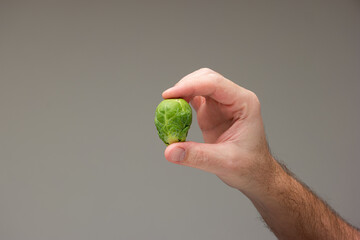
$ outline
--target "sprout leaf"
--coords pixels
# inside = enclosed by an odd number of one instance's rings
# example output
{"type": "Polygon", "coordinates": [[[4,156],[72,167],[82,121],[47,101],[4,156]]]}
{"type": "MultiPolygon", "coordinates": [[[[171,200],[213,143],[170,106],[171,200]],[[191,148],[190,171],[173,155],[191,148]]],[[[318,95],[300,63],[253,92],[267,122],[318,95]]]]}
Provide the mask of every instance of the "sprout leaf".
{"type": "Polygon", "coordinates": [[[186,141],[187,134],[189,129],[192,122],[192,110],[189,104],[183,99],[165,99],[157,106],[155,116],[155,125],[157,129],[160,139],[167,145],[176,142],[182,142],[186,141]]]}

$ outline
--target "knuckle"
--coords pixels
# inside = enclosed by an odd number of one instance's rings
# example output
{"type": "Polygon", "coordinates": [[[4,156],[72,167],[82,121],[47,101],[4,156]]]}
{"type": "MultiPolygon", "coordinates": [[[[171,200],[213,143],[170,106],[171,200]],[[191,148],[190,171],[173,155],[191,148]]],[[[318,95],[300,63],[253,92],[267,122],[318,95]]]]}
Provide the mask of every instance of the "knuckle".
{"type": "Polygon", "coordinates": [[[253,98],[253,100],[258,98],[256,94],[252,91],[248,90],[248,95],[252,100],[253,98]]]}
{"type": "Polygon", "coordinates": [[[226,161],[225,162],[225,167],[226,169],[232,171],[230,172],[235,172],[239,170],[239,162],[235,153],[231,153],[227,154],[229,155],[226,161]]]}
{"type": "Polygon", "coordinates": [[[256,94],[254,92],[250,91],[249,92],[249,99],[253,105],[255,107],[260,108],[260,101],[256,94]]]}
{"type": "Polygon", "coordinates": [[[238,164],[233,160],[228,160],[225,165],[226,169],[230,170],[231,171],[237,171],[238,167],[238,164]]]}
{"type": "Polygon", "coordinates": [[[210,72],[212,73],[208,73],[206,77],[207,77],[207,79],[208,83],[212,85],[212,87],[216,87],[220,84],[222,83],[223,79],[220,74],[219,74],[215,72],[210,72]]]}
{"type": "Polygon", "coordinates": [[[206,67],[202,67],[204,68],[199,69],[199,71],[205,74],[208,74],[213,73],[215,72],[211,69],[206,67]]]}
{"type": "Polygon", "coordinates": [[[207,84],[209,84],[209,87],[214,88],[216,87],[219,81],[214,75],[208,75],[207,78],[207,84]]]}
{"type": "Polygon", "coordinates": [[[201,149],[197,149],[193,151],[189,151],[188,156],[186,159],[191,165],[197,166],[201,166],[205,164],[208,160],[208,157],[206,153],[201,149]]]}
{"type": "Polygon", "coordinates": [[[201,68],[199,71],[203,74],[210,78],[213,78],[220,79],[220,77],[221,75],[215,71],[209,68],[208,68],[204,67],[206,68],[201,68]]]}

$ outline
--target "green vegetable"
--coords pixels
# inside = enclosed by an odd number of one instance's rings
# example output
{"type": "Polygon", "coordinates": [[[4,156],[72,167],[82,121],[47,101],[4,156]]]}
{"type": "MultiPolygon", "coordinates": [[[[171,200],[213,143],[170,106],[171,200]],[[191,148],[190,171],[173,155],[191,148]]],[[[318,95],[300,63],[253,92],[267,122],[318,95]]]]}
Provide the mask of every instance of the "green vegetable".
{"type": "Polygon", "coordinates": [[[189,129],[192,122],[192,110],[189,104],[183,99],[165,99],[157,106],[155,116],[155,125],[157,129],[160,139],[167,145],[171,144],[175,142],[182,142],[186,141],[187,134],[189,129]]]}

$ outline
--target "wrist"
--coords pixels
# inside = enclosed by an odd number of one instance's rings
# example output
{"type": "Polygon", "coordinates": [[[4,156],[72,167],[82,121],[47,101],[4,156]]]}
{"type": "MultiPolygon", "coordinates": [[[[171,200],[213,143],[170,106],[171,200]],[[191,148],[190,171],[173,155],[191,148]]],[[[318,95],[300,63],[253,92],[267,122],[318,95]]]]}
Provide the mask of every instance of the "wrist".
{"type": "Polygon", "coordinates": [[[255,199],[263,199],[267,196],[271,196],[274,192],[281,191],[280,187],[281,188],[285,186],[292,181],[292,178],[275,159],[270,153],[260,162],[261,162],[258,166],[254,167],[255,169],[252,170],[253,174],[252,174],[248,184],[243,188],[239,190],[245,194],[250,200],[255,199]]]}

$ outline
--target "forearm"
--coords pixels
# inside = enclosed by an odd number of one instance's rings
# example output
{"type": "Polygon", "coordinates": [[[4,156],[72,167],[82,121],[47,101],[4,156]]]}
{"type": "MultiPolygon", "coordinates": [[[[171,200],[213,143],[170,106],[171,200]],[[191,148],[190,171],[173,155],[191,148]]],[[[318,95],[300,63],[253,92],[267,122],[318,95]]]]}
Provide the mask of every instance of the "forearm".
{"type": "Polygon", "coordinates": [[[325,203],[320,199],[309,189],[294,178],[273,159],[274,165],[274,170],[266,183],[261,183],[256,191],[243,191],[251,200],[269,227],[279,239],[324,239],[328,240],[333,239],[360,239],[360,235],[358,231],[347,223],[339,216],[325,203]]]}
{"type": "Polygon", "coordinates": [[[186,76],[173,87],[162,93],[164,98],[183,98],[190,101],[196,112],[199,126],[203,134],[205,143],[185,142],[171,144],[166,149],[165,156],[168,160],[174,163],[197,168],[216,174],[220,179],[230,186],[240,190],[252,201],[268,225],[278,238],[283,239],[360,239],[359,233],[342,219],[329,207],[306,187],[285,171],[270,155],[262,120],[260,102],[254,93],[237,85],[214,71],[204,68],[186,76]]]}

